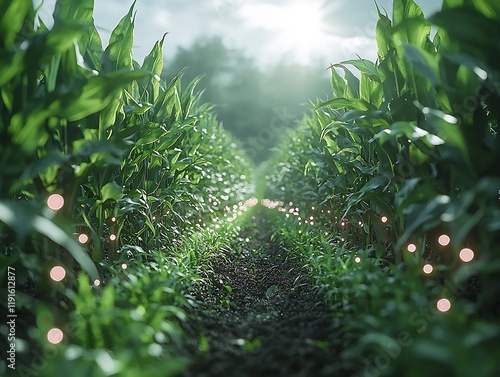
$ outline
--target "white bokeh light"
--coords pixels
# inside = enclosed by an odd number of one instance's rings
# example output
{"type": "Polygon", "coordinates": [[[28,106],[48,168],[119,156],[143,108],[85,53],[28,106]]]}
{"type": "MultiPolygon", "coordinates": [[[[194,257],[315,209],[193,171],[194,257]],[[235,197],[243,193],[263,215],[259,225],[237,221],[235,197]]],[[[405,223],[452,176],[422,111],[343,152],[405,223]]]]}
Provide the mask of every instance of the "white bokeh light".
{"type": "Polygon", "coordinates": [[[461,260],[465,262],[469,262],[473,260],[474,256],[474,252],[469,248],[463,248],[460,252],[459,256],[461,260]]]}
{"type": "Polygon", "coordinates": [[[47,336],[48,341],[53,344],[58,344],[63,340],[64,336],[63,331],[58,328],[52,328],[52,329],[48,331],[47,336]]]}
{"type": "Polygon", "coordinates": [[[438,243],[442,246],[448,246],[451,240],[449,236],[445,234],[441,234],[438,239],[438,243]]]}
{"type": "Polygon", "coordinates": [[[424,273],[429,274],[433,272],[433,266],[430,264],[425,264],[423,267],[423,269],[424,273]]]}
{"type": "Polygon", "coordinates": [[[437,309],[442,312],[447,312],[451,307],[451,303],[448,299],[444,298],[443,298],[439,300],[438,301],[436,305],[437,309]]]}
{"type": "Polygon", "coordinates": [[[47,205],[51,210],[56,211],[61,209],[64,205],[64,199],[61,195],[57,194],[53,194],[49,196],[47,200],[47,205]]]}
{"type": "Polygon", "coordinates": [[[64,279],[66,275],[66,273],[65,269],[61,266],[56,266],[51,269],[50,274],[51,279],[57,282],[58,282],[64,279]]]}

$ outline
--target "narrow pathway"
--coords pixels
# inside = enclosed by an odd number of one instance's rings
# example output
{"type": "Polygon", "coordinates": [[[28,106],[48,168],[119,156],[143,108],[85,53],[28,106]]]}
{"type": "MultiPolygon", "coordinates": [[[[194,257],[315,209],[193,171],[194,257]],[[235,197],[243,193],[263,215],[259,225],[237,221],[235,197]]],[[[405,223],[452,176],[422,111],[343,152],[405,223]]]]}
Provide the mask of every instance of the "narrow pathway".
{"type": "Polygon", "coordinates": [[[210,283],[205,290],[193,293],[204,303],[196,308],[185,330],[189,338],[188,353],[195,358],[190,368],[181,376],[229,376],[233,377],[248,376],[326,376],[339,375],[338,357],[339,331],[333,325],[334,314],[326,309],[307,281],[306,272],[297,261],[287,261],[285,253],[277,245],[270,242],[269,225],[262,218],[258,226],[245,230],[243,237],[251,239],[239,254],[235,252],[214,258],[212,262],[213,270],[208,279],[210,283]]]}

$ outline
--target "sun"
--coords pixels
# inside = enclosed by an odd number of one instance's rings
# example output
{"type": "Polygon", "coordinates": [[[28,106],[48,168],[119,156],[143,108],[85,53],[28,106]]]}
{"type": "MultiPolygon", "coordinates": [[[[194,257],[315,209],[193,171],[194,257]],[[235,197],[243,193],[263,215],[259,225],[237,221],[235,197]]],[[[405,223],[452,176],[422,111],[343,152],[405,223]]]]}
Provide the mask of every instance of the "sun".
{"type": "Polygon", "coordinates": [[[320,2],[309,1],[307,3],[295,1],[284,5],[262,4],[250,4],[243,6],[241,14],[248,25],[266,31],[269,38],[267,42],[270,48],[276,52],[292,56],[300,61],[306,61],[313,55],[319,55],[320,49],[323,48],[328,37],[327,29],[324,19],[324,11],[320,2]]]}
{"type": "Polygon", "coordinates": [[[275,28],[285,36],[292,39],[297,45],[303,45],[323,36],[322,15],[316,4],[311,3],[309,4],[299,3],[301,4],[293,4],[288,6],[284,6],[280,11],[280,16],[274,20],[275,28]]]}

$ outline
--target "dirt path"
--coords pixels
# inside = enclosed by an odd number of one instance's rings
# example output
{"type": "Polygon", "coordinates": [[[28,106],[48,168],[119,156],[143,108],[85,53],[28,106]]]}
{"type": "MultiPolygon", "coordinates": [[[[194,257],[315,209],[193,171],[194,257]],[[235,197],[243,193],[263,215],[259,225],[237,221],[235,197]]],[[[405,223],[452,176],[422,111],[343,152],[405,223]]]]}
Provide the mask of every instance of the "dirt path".
{"type": "Polygon", "coordinates": [[[203,304],[192,313],[193,317],[185,329],[189,337],[188,353],[194,358],[193,366],[182,376],[274,376],[326,376],[339,375],[338,351],[339,331],[332,326],[334,314],[326,310],[306,280],[305,271],[301,266],[286,259],[283,251],[269,241],[269,235],[261,230],[270,228],[263,219],[258,226],[246,230],[244,236],[251,240],[241,253],[213,259],[213,272],[209,277],[210,285],[202,292],[194,292],[203,304]]]}

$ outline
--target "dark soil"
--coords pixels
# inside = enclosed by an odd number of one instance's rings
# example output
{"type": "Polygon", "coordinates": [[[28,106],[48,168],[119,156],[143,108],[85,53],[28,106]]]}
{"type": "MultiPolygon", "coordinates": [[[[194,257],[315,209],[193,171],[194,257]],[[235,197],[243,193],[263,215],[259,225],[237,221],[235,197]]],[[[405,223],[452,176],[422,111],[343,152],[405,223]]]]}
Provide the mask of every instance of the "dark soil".
{"type": "Polygon", "coordinates": [[[250,239],[238,252],[234,251],[215,257],[212,261],[212,270],[207,279],[208,283],[193,294],[201,301],[201,305],[194,310],[184,329],[188,336],[187,352],[193,361],[190,368],[181,376],[253,376],[321,376],[344,375],[339,369],[339,329],[334,326],[334,314],[325,307],[307,280],[307,272],[298,261],[287,260],[285,251],[269,240],[269,225],[262,221],[258,225],[245,231],[242,237],[250,239]]]}

